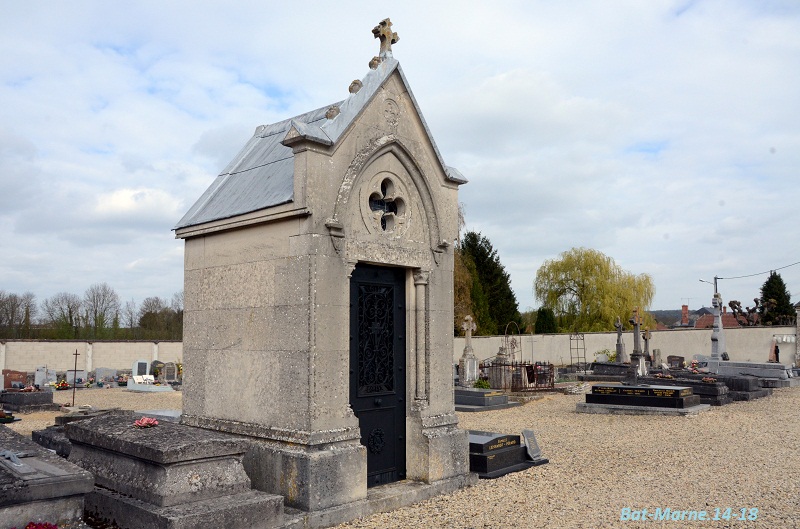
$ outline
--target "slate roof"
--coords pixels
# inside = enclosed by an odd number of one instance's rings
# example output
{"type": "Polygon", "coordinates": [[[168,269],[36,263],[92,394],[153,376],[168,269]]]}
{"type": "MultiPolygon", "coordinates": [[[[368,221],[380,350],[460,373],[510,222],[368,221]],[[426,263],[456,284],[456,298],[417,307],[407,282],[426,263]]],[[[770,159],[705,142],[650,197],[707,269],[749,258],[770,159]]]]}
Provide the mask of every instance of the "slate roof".
{"type": "Polygon", "coordinates": [[[331,120],[325,117],[329,105],[274,124],[258,127],[250,140],[176,225],[175,230],[227,218],[287,203],[293,200],[294,157],[292,148],[281,143],[288,137],[299,137],[325,145],[335,144],[371,101],[382,85],[396,70],[400,75],[448,179],[458,185],[468,182],[457,170],[445,165],[421,113],[415,98],[397,60],[388,55],[375,70],[370,70],[362,81],[362,89],[335,105],[340,108],[340,113],[331,120]]]}

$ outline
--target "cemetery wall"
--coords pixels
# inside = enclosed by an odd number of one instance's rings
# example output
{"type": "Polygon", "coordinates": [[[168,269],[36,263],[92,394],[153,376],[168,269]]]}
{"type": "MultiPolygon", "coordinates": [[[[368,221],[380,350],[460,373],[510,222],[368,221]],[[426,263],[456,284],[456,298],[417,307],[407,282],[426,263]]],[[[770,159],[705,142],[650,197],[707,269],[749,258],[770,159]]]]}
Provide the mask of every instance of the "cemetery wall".
{"type": "Polygon", "coordinates": [[[74,352],[78,351],[77,370],[93,370],[99,367],[121,370],[130,370],[134,361],[141,359],[149,361],[158,360],[165,362],[176,362],[181,360],[183,355],[183,344],[179,341],[163,341],[159,342],[147,341],[46,341],[24,340],[8,340],[0,344],[0,368],[33,373],[39,365],[60,371],[72,370],[75,364],[74,352]]]}
{"type": "MultiPolygon", "coordinates": [[[[796,363],[796,328],[792,326],[780,327],[752,327],[724,330],[725,341],[731,361],[746,361],[763,362],[768,361],[773,341],[777,336],[780,341],[780,361],[785,364],[796,363]],[[782,341],[786,335],[789,341],[782,341]]],[[[696,354],[711,355],[711,329],[674,329],[661,331],[651,331],[650,350],[660,349],[662,361],[666,361],[667,355],[678,355],[690,359],[696,354]]],[[[541,335],[522,335],[521,340],[522,352],[516,360],[531,361],[544,361],[559,365],[570,364],[570,334],[545,334],[541,335]]],[[[614,352],[617,339],[617,332],[583,333],[587,361],[593,361],[596,352],[606,349],[614,352]]],[[[495,356],[504,341],[504,336],[479,336],[472,339],[474,354],[480,361],[495,356]]],[[[462,337],[455,337],[454,342],[453,360],[457,363],[463,352],[466,340],[462,337]]],[[[626,352],[630,354],[633,350],[633,332],[627,332],[622,334],[626,352]]]]}

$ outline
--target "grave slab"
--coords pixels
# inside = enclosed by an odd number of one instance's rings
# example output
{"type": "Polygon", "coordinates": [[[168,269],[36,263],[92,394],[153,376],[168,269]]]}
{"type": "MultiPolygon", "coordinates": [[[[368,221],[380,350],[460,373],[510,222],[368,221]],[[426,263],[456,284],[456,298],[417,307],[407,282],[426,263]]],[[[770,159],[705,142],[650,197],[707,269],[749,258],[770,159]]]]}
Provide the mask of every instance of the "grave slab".
{"type": "Polygon", "coordinates": [[[683,408],[673,408],[646,406],[638,406],[590,403],[580,403],[576,404],[576,413],[608,414],[631,415],[659,415],[694,416],[711,408],[710,404],[699,404],[691,407],[683,408]]]}
{"type": "Polygon", "coordinates": [[[475,388],[459,388],[454,389],[455,411],[466,412],[492,411],[506,409],[521,405],[521,402],[509,401],[508,397],[504,392],[496,390],[475,388]]]}
{"type": "Polygon", "coordinates": [[[205,526],[234,527],[270,527],[275,525],[282,515],[283,501],[282,497],[251,490],[251,483],[242,465],[242,458],[251,444],[247,439],[229,434],[182,425],[170,420],[162,420],[153,428],[136,428],[133,423],[139,415],[127,413],[112,413],[67,424],[64,431],[72,444],[69,459],[95,475],[98,488],[87,498],[87,511],[97,518],[113,520],[122,528],[137,529],[141,527],[182,528],[205,526]]]}
{"type": "Polygon", "coordinates": [[[22,413],[28,413],[40,411],[55,411],[59,409],[58,405],[53,403],[53,392],[49,391],[40,391],[28,392],[7,390],[0,393],[0,407],[10,411],[22,413]]]}
{"type": "Polygon", "coordinates": [[[592,392],[586,395],[586,404],[601,404],[631,406],[677,408],[688,408],[700,404],[699,397],[693,395],[692,388],[683,386],[649,385],[632,385],[598,384],[592,387],[592,392]]]}
{"type": "Polygon", "coordinates": [[[4,426],[0,425],[0,472],[0,520],[4,527],[24,527],[30,522],[44,522],[64,524],[80,520],[83,512],[84,494],[92,490],[94,481],[91,474],[18,434],[4,426]]]}
{"type": "Polygon", "coordinates": [[[528,452],[527,447],[521,444],[520,435],[507,435],[492,432],[469,430],[469,449],[470,471],[477,473],[478,477],[482,479],[493,479],[510,473],[519,471],[534,466],[534,462],[528,458],[528,452]]]}

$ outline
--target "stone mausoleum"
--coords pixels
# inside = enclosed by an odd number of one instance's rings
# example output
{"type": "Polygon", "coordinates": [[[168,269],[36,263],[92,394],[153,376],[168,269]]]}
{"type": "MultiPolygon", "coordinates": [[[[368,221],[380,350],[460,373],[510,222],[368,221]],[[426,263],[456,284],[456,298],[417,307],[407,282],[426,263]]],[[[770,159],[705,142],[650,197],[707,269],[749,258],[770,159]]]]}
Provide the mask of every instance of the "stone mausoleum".
{"type": "Polygon", "coordinates": [[[387,18],[372,31],[382,44],[364,79],[352,81],[347,99],[278,123],[258,127],[250,140],[178,223],[175,236],[185,239],[184,424],[249,436],[255,443],[243,462],[255,489],[284,496],[287,505],[305,511],[319,511],[368,499],[368,488],[399,482],[420,484],[441,493],[469,484],[467,432],[458,429],[453,400],[453,244],[457,236],[458,186],[467,182],[459,172],[444,163],[398,61],[392,57],[391,45],[398,40],[387,18]]]}

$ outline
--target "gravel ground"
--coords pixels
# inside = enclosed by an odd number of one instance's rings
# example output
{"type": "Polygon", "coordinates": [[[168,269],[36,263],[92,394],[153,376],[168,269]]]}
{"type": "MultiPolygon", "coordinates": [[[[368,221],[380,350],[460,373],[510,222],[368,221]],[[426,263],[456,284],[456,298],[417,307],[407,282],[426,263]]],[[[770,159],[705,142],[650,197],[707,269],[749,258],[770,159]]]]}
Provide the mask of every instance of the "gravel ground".
{"type": "MultiPolygon", "coordinates": [[[[553,395],[513,409],[492,412],[460,413],[461,428],[517,433],[526,428],[533,428],[544,455],[551,463],[492,480],[481,480],[476,486],[395,511],[344,524],[339,528],[506,528],[638,528],[661,527],[679,529],[699,527],[728,528],[800,528],[800,388],[776,389],[773,396],[751,402],[738,402],[692,417],[610,416],[575,413],[575,406],[584,396],[553,395]],[[621,521],[623,508],[638,510],[706,511],[711,518],[719,507],[721,519],[727,508],[733,509],[730,520],[686,521],[621,521]],[[742,509],[758,509],[756,521],[738,520],[742,509]]],[[[132,409],[181,409],[181,394],[139,394],[116,389],[79,390],[75,403],[132,409]]],[[[23,419],[11,428],[25,434],[53,423],[56,412],[21,415],[23,419]]]]}
{"type": "MultiPolygon", "coordinates": [[[[75,391],[75,406],[88,405],[102,409],[116,408],[136,410],[170,409],[175,410],[182,410],[182,392],[171,392],[143,393],[127,391],[123,388],[86,388],[75,391]]],[[[7,425],[12,429],[28,437],[32,431],[43,429],[54,424],[54,420],[61,412],[38,412],[26,414],[14,414],[23,420],[7,425]]],[[[57,404],[72,405],[72,391],[55,391],[53,402],[57,404]]]]}

